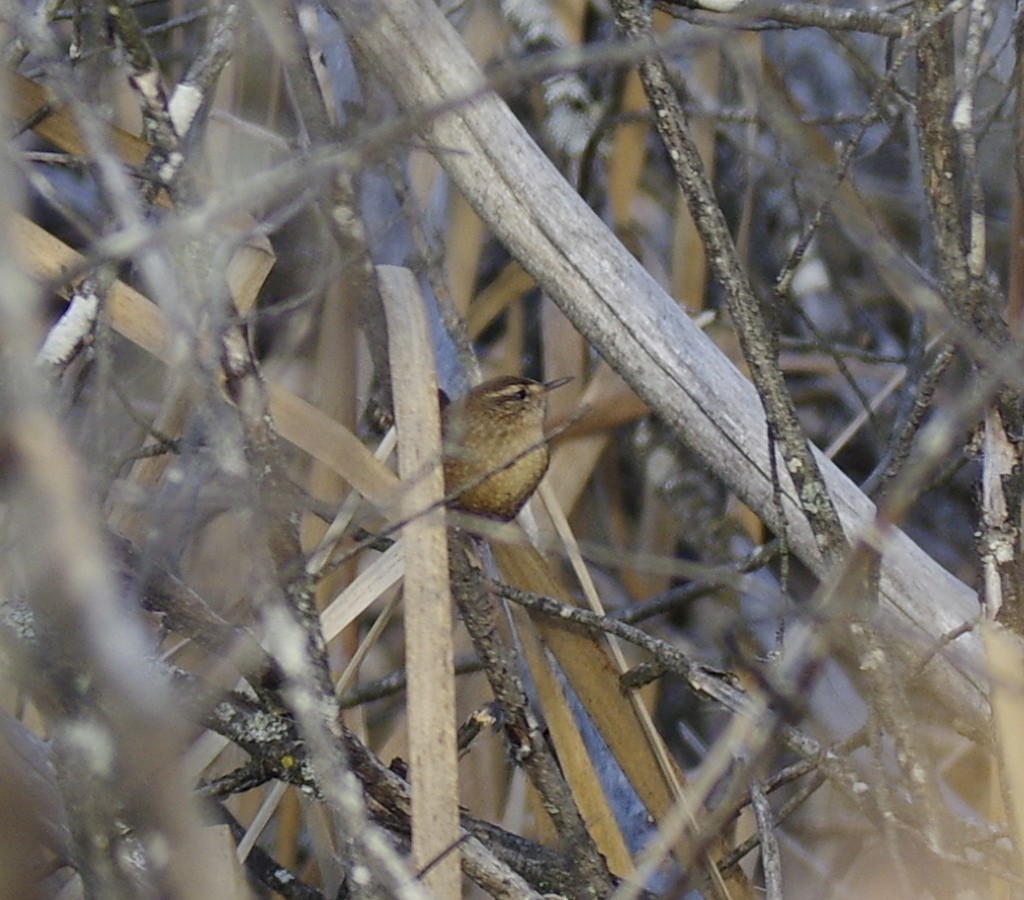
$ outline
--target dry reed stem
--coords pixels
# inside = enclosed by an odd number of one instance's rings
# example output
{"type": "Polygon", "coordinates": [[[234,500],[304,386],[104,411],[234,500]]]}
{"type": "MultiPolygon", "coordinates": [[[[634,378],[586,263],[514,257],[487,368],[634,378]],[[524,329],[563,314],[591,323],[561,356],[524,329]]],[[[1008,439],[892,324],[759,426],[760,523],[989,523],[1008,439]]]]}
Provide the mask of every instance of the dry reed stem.
{"type": "Polygon", "coordinates": [[[452,632],[452,604],[449,583],[445,509],[439,505],[446,492],[441,462],[441,433],[433,351],[423,298],[410,271],[394,267],[380,267],[377,274],[387,319],[402,496],[400,510],[409,520],[402,530],[405,560],[404,596],[406,664],[409,675],[407,694],[408,739],[412,790],[412,826],[413,862],[418,872],[430,867],[422,879],[434,896],[457,899],[461,896],[458,784],[455,732],[455,697],[452,632]]]}

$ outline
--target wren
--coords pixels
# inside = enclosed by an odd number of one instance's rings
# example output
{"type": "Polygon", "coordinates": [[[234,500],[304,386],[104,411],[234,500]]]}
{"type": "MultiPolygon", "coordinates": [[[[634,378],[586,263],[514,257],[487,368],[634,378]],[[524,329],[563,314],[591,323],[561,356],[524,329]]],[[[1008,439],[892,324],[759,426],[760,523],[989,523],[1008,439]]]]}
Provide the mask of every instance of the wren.
{"type": "Polygon", "coordinates": [[[544,383],[516,376],[502,376],[480,384],[463,397],[444,406],[442,418],[445,488],[452,507],[476,515],[506,521],[514,518],[535,490],[548,467],[550,455],[543,429],[546,410],[546,393],[570,380],[566,378],[544,383]]]}

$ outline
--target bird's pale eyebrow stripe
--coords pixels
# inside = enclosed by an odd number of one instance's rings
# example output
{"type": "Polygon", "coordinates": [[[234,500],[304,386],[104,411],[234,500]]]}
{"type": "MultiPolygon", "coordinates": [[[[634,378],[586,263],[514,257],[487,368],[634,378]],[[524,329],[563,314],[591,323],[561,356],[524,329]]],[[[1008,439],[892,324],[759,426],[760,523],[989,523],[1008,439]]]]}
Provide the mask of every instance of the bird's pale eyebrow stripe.
{"type": "Polygon", "coordinates": [[[523,399],[531,393],[526,386],[518,385],[510,385],[501,392],[496,398],[500,400],[518,400],[523,399]]]}

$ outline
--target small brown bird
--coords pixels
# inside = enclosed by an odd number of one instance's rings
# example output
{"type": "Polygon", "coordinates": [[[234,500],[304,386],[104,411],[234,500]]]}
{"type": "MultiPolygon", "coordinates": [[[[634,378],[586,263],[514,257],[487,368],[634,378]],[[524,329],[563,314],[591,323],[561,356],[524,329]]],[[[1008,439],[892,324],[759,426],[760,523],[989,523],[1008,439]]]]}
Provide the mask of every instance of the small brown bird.
{"type": "Polygon", "coordinates": [[[507,521],[513,519],[535,490],[548,467],[550,454],[543,431],[547,393],[572,379],[566,378],[544,383],[516,376],[502,376],[480,384],[463,397],[444,406],[442,420],[446,495],[458,494],[449,502],[452,507],[477,515],[507,521]]]}

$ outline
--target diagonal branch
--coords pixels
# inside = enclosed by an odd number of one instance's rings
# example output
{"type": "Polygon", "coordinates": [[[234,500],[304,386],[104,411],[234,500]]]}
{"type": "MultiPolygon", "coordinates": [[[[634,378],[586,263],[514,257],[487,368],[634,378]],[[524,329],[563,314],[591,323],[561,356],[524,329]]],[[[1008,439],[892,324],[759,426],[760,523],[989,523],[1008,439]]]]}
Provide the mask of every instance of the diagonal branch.
{"type": "MultiPolygon", "coordinates": [[[[779,443],[785,466],[796,488],[800,506],[811,524],[822,557],[830,566],[839,561],[847,545],[839,517],[801,427],[774,351],[772,340],[740,260],[719,203],[715,197],[696,146],[687,129],[686,117],[660,54],[653,53],[641,60],[639,71],[659,135],[665,145],[679,185],[689,205],[691,215],[706,247],[708,262],[725,291],[730,314],[767,417],[771,436],[779,443]]],[[[628,39],[639,44],[651,41],[650,9],[635,0],[617,0],[613,3],[619,28],[628,39]]]]}

